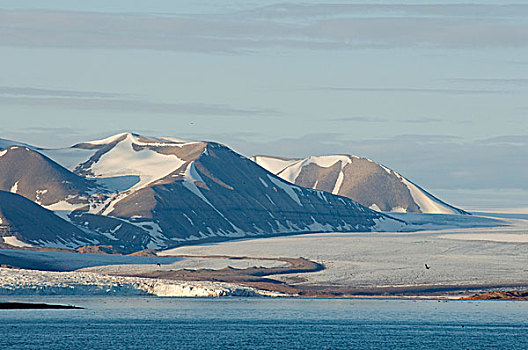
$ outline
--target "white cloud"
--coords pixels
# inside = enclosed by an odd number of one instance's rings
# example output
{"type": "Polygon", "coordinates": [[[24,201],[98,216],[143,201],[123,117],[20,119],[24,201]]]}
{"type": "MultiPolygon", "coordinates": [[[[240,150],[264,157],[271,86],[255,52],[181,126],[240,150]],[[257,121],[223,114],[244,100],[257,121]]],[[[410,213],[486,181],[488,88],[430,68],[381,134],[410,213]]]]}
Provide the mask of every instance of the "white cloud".
{"type": "Polygon", "coordinates": [[[528,5],[330,5],[326,4],[312,5],[279,4],[246,11],[210,14],[165,15],[81,12],[66,12],[47,10],[0,10],[0,45],[13,46],[73,48],[138,49],[202,52],[246,52],[275,47],[313,49],[339,49],[421,47],[464,48],[508,47],[516,48],[528,46],[528,5]]]}
{"type": "Polygon", "coordinates": [[[135,95],[92,91],[62,90],[25,87],[0,87],[0,105],[17,105],[26,107],[31,106],[62,108],[81,110],[127,111],[137,113],[150,113],[196,115],[231,116],[262,116],[279,115],[278,111],[270,109],[253,109],[237,108],[224,104],[194,103],[184,103],[152,102],[135,95]]]}

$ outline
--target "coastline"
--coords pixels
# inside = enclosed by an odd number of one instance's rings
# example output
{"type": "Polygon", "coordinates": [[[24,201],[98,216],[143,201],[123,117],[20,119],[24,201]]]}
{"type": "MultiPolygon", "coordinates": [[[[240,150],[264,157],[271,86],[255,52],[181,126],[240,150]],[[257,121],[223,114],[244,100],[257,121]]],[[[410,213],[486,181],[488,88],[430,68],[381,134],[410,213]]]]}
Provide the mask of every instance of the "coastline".
{"type": "MultiPolygon", "coordinates": [[[[0,269],[0,294],[7,295],[147,295],[174,297],[264,296],[311,298],[435,298],[446,299],[469,298],[487,298],[479,295],[488,292],[516,292],[528,290],[525,272],[517,267],[528,264],[527,245],[525,241],[528,224],[526,220],[507,219],[509,226],[491,227],[469,227],[439,230],[427,230],[411,233],[327,233],[240,240],[196,246],[188,246],[160,252],[148,252],[149,257],[51,252],[40,252],[21,250],[2,250],[4,267],[0,269]]],[[[511,300],[517,295],[508,295],[511,300]]]]}
{"type": "Polygon", "coordinates": [[[44,309],[85,309],[82,307],[71,305],[61,305],[57,304],[37,303],[13,302],[0,302],[0,310],[20,310],[33,309],[37,310],[44,309]]]}
{"type": "MultiPolygon", "coordinates": [[[[66,296],[71,295],[98,296],[147,296],[170,297],[260,297],[314,298],[357,299],[417,299],[462,300],[528,300],[528,283],[506,284],[482,284],[382,286],[350,287],[322,285],[290,285],[264,277],[265,281],[235,281],[225,282],[220,278],[210,277],[199,280],[183,279],[178,275],[180,279],[141,276],[114,276],[88,272],[56,272],[1,268],[0,272],[3,277],[0,287],[0,295],[8,296],[66,296]]],[[[235,268],[226,271],[236,272],[235,268]]]]}

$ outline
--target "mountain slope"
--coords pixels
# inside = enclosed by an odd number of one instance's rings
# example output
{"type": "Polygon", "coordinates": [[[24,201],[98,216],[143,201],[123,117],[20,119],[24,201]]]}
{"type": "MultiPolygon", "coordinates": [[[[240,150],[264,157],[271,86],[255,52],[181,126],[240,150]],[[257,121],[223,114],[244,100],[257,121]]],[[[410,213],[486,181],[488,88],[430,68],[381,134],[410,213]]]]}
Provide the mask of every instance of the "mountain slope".
{"type": "Polygon", "coordinates": [[[437,198],[394,171],[365,158],[347,155],[312,156],[304,159],[293,159],[258,155],[250,158],[256,163],[287,181],[305,187],[324,191],[350,198],[365,206],[384,212],[407,212],[453,214],[465,214],[467,213],[446,203],[437,198]]]}
{"type": "Polygon", "coordinates": [[[66,149],[40,150],[45,156],[25,148],[9,148],[0,161],[6,164],[0,168],[0,177],[4,183],[3,188],[17,191],[51,209],[89,235],[94,244],[109,244],[121,251],[130,252],[148,248],[167,248],[198,241],[205,242],[245,237],[307,232],[364,231],[389,229],[400,230],[404,223],[364,207],[349,199],[293,185],[279,178],[223,145],[211,142],[188,141],[179,139],[146,137],[130,133],[123,133],[105,139],[81,143],[66,149]],[[68,207],[60,197],[75,195],[80,201],[68,207]],[[35,192],[42,194],[53,193],[52,198],[36,197],[35,192]],[[67,166],[68,170],[53,162],[49,158],[67,166]]]}
{"type": "Polygon", "coordinates": [[[252,235],[260,235],[297,232],[330,231],[368,231],[376,227],[379,221],[392,221],[352,201],[325,193],[294,186],[265,171],[246,158],[219,144],[213,143],[204,143],[202,153],[195,155],[196,159],[191,158],[175,171],[148,186],[113,204],[109,215],[124,218],[134,218],[138,221],[143,220],[151,220],[157,224],[167,239],[177,242],[184,239],[201,240],[214,240],[252,235]]]}
{"type": "Polygon", "coordinates": [[[57,216],[52,212],[17,194],[3,191],[0,191],[0,236],[2,236],[0,243],[5,243],[14,246],[25,246],[29,245],[42,246],[67,247],[71,248],[95,243],[99,243],[96,236],[83,231],[66,221],[57,216]]]}
{"type": "Polygon", "coordinates": [[[83,177],[77,176],[45,156],[37,152],[26,147],[18,146],[10,146],[0,151],[0,190],[17,193],[37,203],[47,206],[65,200],[74,201],[74,197],[78,202],[82,196],[86,200],[88,193],[97,188],[95,183],[83,177]]]}

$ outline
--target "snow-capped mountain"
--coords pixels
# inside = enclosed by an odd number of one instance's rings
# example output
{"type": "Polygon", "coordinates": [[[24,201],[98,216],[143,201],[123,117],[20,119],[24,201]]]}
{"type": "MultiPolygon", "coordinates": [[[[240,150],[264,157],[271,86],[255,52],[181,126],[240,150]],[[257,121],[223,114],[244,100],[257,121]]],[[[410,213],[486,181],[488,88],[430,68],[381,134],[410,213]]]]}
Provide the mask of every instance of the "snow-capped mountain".
{"type": "MultiPolygon", "coordinates": [[[[32,149],[20,146],[8,147],[0,152],[0,178],[4,184],[2,189],[20,194],[51,210],[84,232],[92,244],[109,244],[126,253],[147,248],[168,248],[192,242],[218,241],[249,236],[310,232],[393,230],[402,228],[402,222],[366,208],[347,198],[297,186],[283,180],[225,146],[214,142],[190,141],[171,138],[152,138],[130,133],[123,133],[105,139],[81,143],[65,149],[32,149]],[[40,180],[39,173],[45,174],[40,180]]],[[[77,241],[72,239],[69,246],[75,246],[77,241]]]]}
{"type": "Polygon", "coordinates": [[[258,155],[250,158],[264,168],[291,183],[308,188],[315,189],[350,198],[359,203],[374,210],[386,212],[408,212],[446,214],[467,214],[466,212],[447,204],[396,172],[369,159],[348,155],[313,156],[302,159],[295,159],[258,155]]]}

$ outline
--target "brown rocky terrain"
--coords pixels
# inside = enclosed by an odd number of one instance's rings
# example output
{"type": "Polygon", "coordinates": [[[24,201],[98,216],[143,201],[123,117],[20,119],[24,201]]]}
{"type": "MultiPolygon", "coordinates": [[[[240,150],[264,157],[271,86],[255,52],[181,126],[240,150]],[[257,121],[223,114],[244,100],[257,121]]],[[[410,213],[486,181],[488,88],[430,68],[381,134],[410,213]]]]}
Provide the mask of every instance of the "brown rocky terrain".
{"type": "Polygon", "coordinates": [[[467,300],[523,300],[528,301],[528,291],[493,291],[489,292],[478,293],[467,297],[463,297],[460,299],[467,300]]]}

